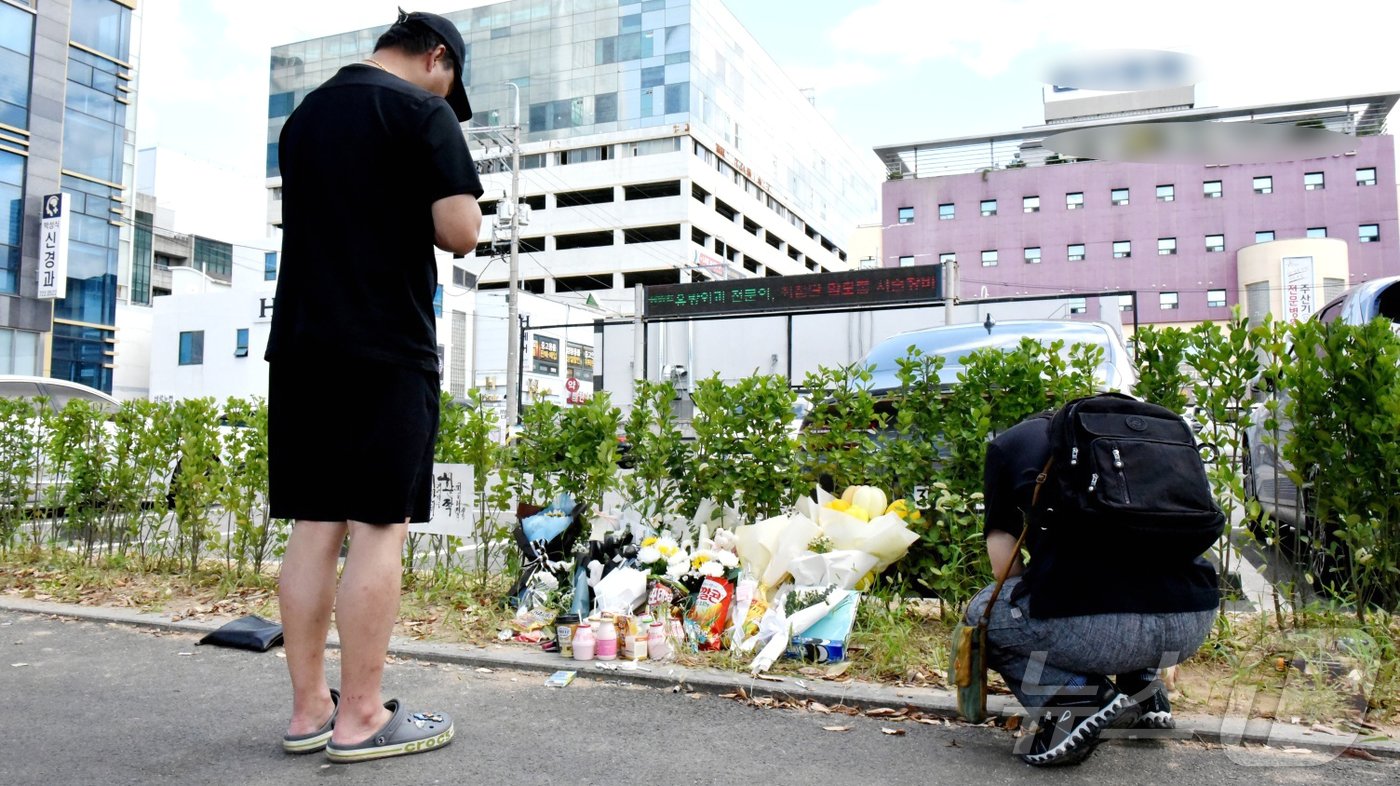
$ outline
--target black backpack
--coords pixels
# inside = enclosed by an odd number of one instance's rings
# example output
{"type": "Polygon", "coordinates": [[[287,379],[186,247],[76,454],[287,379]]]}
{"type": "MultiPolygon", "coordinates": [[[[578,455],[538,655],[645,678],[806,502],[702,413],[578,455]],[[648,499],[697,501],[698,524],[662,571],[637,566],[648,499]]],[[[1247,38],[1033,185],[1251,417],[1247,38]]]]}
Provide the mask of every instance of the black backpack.
{"type": "Polygon", "coordinates": [[[1074,400],[1054,414],[1048,427],[1051,456],[1033,523],[1053,536],[1062,547],[1080,545],[1101,553],[1129,555],[1134,559],[1172,561],[1195,559],[1214,545],[1223,531],[1225,516],[1216,501],[1192,430],[1180,416],[1165,408],[1114,392],[1074,400]]]}

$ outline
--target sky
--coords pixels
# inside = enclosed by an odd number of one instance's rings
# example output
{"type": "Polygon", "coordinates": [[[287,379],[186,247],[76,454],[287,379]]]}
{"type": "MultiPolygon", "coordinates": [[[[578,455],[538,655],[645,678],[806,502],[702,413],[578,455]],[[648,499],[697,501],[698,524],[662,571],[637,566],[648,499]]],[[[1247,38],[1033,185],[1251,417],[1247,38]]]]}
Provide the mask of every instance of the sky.
{"type": "MultiPolygon", "coordinates": [[[[1164,49],[1193,55],[1201,65],[1196,105],[1229,107],[1400,88],[1400,59],[1387,43],[1400,18],[1400,4],[1343,0],[1325,6],[1293,0],[1186,0],[1158,5],[1118,0],[725,0],[726,5],[800,88],[814,88],[818,108],[858,149],[1037,125],[1041,122],[1041,77],[1048,62],[1079,51],[1107,48],[1164,49]]],[[[186,179],[225,183],[229,193],[212,200],[176,199],[176,229],[242,240],[265,236],[264,170],[269,53],[272,46],[388,23],[396,13],[395,0],[155,0],[143,3],[136,145],[177,152],[186,179]]],[[[487,3],[479,0],[399,0],[410,10],[445,12],[487,3]]]]}

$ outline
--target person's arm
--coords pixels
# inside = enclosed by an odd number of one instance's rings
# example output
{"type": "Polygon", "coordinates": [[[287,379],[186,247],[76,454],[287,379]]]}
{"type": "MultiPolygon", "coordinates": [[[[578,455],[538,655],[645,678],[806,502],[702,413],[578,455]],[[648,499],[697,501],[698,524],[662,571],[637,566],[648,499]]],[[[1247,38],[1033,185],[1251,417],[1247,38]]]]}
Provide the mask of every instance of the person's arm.
{"type": "Polygon", "coordinates": [[[477,245],[482,219],[482,213],[476,198],[468,194],[460,194],[439,199],[432,204],[432,215],[434,227],[435,245],[442,250],[458,254],[467,254],[472,252],[477,245]]]}
{"type": "Polygon", "coordinates": [[[1010,565],[1010,573],[1005,575],[1008,578],[1021,575],[1024,569],[1023,561],[1020,553],[1015,548],[1017,538],[1009,533],[998,530],[988,532],[986,539],[986,546],[994,577],[1000,579],[1010,565]]]}

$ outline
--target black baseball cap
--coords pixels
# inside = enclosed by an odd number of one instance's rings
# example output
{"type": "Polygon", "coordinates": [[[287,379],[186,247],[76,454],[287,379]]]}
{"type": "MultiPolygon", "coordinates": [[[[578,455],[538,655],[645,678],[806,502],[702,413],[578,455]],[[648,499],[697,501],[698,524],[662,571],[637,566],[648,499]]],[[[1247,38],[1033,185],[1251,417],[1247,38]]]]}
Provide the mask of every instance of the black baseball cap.
{"type": "Polygon", "coordinates": [[[464,85],[465,44],[460,32],[452,22],[440,15],[424,12],[406,12],[401,9],[396,24],[422,24],[439,36],[455,58],[457,78],[446,100],[454,111],[459,122],[465,122],[471,118],[473,114],[464,85]]]}

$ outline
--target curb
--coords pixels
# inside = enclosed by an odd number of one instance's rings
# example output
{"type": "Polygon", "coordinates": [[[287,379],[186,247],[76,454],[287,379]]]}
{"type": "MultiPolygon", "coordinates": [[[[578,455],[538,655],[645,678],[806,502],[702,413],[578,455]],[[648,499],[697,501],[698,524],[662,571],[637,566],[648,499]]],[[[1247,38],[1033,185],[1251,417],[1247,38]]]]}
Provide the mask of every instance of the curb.
{"type": "MultiPolygon", "coordinates": [[[[655,663],[640,667],[649,670],[602,669],[597,661],[587,666],[561,659],[558,655],[519,647],[435,644],[394,637],[387,653],[396,658],[464,666],[551,673],[567,666],[579,672],[578,676],[715,695],[745,691],[749,696],[819,702],[831,706],[910,708],[927,715],[957,722],[956,696],[950,691],[910,687],[893,687],[863,682],[849,682],[838,686],[818,680],[803,680],[789,676],[773,679],[760,679],[728,671],[655,663]]],[[[1400,760],[1400,740],[1360,741],[1361,735],[1333,735],[1263,718],[1242,719],[1199,715],[1178,718],[1177,729],[1138,734],[1156,739],[1189,740],[1227,746],[1266,746],[1336,753],[1355,748],[1383,759],[1400,760]]],[[[84,606],[0,596],[0,611],[51,615],[64,618],[199,635],[213,631],[230,620],[175,621],[163,615],[121,608],[84,606]]],[[[1018,702],[1007,696],[988,696],[988,711],[990,718],[1024,714],[1018,702]]],[[[338,640],[333,633],[327,646],[338,649],[338,640]]]]}

